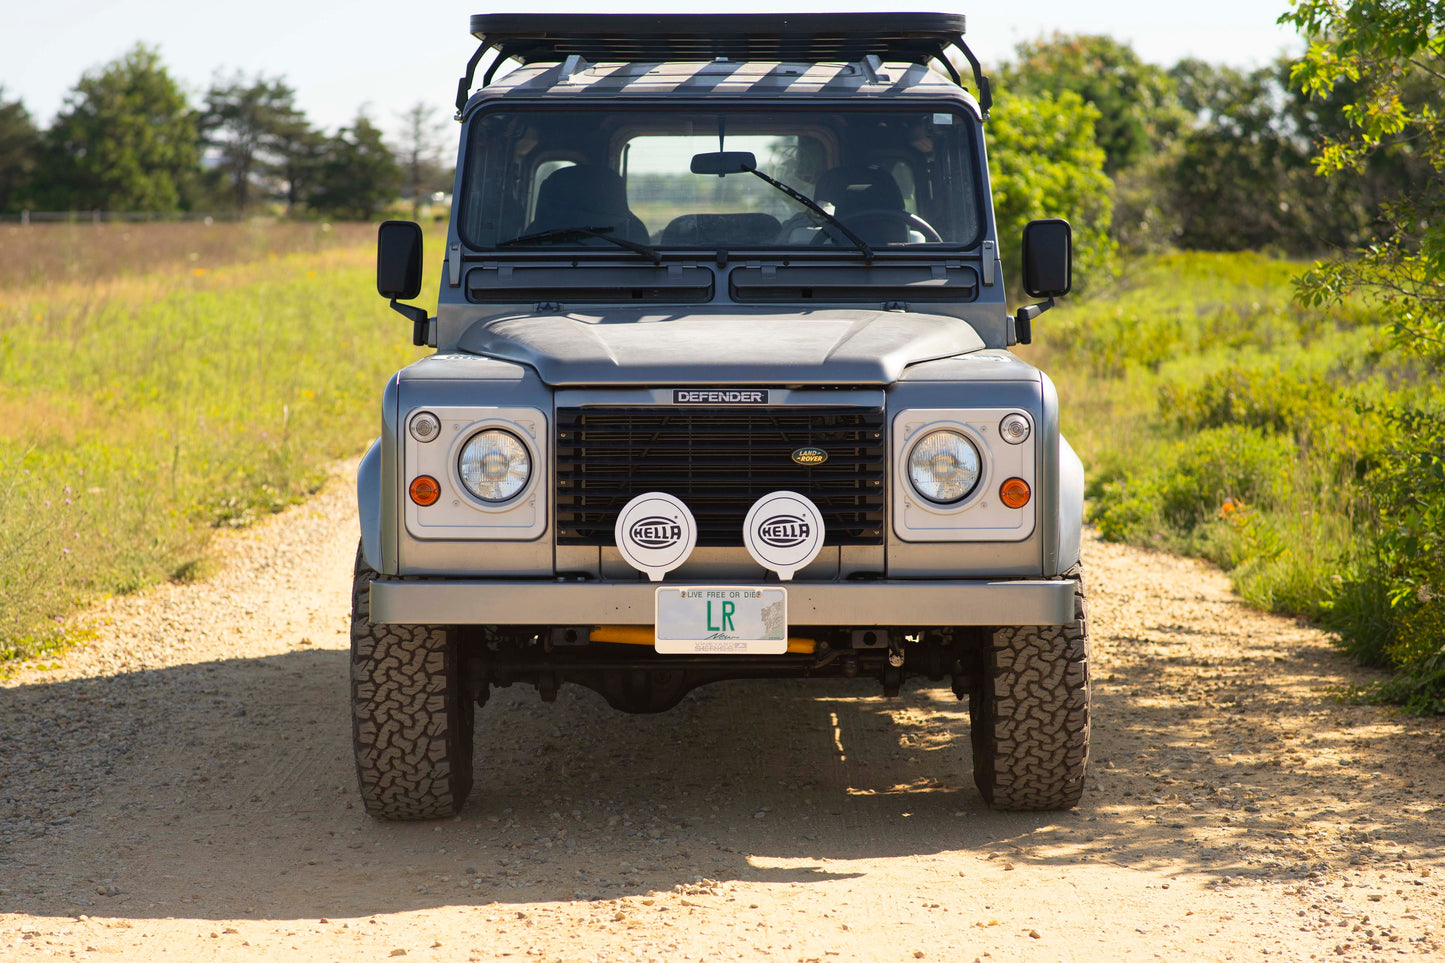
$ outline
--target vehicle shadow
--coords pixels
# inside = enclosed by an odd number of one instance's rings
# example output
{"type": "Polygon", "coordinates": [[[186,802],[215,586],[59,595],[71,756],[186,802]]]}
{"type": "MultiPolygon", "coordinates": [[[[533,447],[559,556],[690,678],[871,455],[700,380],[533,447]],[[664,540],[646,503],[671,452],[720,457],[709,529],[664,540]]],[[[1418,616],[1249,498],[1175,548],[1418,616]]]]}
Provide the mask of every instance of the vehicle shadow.
{"type": "Polygon", "coordinates": [[[447,905],[594,900],[738,882],[805,884],[868,875],[889,858],[957,852],[1026,869],[1091,861],[1227,878],[1292,879],[1380,856],[1439,853],[1445,776],[1400,750],[1414,736],[1413,752],[1438,753],[1445,740],[1433,722],[1377,724],[1373,711],[1312,700],[1222,705],[1210,691],[1161,700],[1177,666],[1141,659],[1096,682],[1094,764],[1082,807],[1068,813],[1000,813],[989,810],[971,783],[966,707],[944,689],[912,690],[886,701],[869,682],[734,682],[700,689],[669,713],[642,717],[616,713],[590,691],[568,687],[551,706],[523,687],[497,691],[477,716],[476,790],[458,818],[419,824],[382,824],[361,812],[352,769],[343,651],[308,649],[275,656],[8,688],[0,710],[0,912],[91,916],[292,919],[362,916],[447,905]],[[1347,739],[1343,756],[1290,756],[1269,734],[1293,715],[1308,716],[1316,740],[1347,739]]]}

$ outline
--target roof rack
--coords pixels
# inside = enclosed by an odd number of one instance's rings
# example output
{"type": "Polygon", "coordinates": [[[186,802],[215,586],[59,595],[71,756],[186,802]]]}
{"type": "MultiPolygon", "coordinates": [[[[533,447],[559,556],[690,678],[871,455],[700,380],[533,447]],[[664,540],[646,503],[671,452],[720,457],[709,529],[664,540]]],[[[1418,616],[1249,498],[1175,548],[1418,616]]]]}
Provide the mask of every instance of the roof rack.
{"type": "Polygon", "coordinates": [[[818,14],[568,14],[480,14],[470,17],[471,33],[481,42],[458,85],[457,108],[459,119],[468,98],[476,68],[487,51],[497,51],[481,80],[486,87],[502,62],[511,59],[523,63],[562,62],[573,56],[592,62],[710,61],[714,59],[813,62],[855,62],[874,55],[884,61],[924,64],[937,61],[957,84],[962,80],[945,53],[949,47],[956,47],[970,64],[985,118],[992,104],[990,86],[976,57],[964,42],[965,16],[935,13],[860,14],[855,12],[818,14]]]}

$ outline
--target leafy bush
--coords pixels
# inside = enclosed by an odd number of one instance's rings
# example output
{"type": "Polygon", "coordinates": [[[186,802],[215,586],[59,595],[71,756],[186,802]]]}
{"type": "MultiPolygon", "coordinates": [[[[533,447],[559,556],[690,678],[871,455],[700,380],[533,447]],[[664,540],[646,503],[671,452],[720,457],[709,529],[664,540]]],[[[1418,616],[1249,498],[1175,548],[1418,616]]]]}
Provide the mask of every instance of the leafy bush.
{"type": "Polygon", "coordinates": [[[1205,430],[1178,445],[1176,459],[1161,479],[1159,487],[1161,513],[1166,522],[1185,532],[1191,532],[1206,520],[1219,516],[1228,506],[1245,505],[1271,509],[1281,504],[1289,489],[1290,481],[1287,469],[1289,450],[1281,440],[1247,427],[1227,426],[1205,430]]]}
{"type": "Polygon", "coordinates": [[[1122,464],[1107,472],[1092,486],[1091,518],[1106,538],[1137,541],[1167,532],[1172,543],[1177,544],[1202,526],[1246,506],[1271,509],[1283,503],[1290,491],[1289,448],[1282,440],[1248,427],[1227,426],[1209,429],[1177,442],[1150,470],[1124,469],[1122,464]]]}
{"type": "Polygon", "coordinates": [[[1000,94],[989,119],[989,167],[1002,258],[1011,284],[1021,277],[1021,239],[1024,226],[1031,219],[1068,215],[1073,228],[1075,284],[1079,290],[1107,281],[1117,270],[1116,246],[1109,233],[1113,209],[1111,180],[1102,172],[1106,154],[1095,142],[1094,124],[1100,113],[1073,91],[1064,91],[1057,95],[1020,96],[1000,94]]]}

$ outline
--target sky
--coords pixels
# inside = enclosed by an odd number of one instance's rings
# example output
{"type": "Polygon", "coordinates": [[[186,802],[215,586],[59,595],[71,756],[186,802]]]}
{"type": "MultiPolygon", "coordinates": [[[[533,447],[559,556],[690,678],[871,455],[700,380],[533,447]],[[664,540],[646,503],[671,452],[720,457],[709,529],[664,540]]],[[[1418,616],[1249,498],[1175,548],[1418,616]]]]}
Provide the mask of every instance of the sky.
{"type": "Polygon", "coordinates": [[[1219,0],[1185,4],[1163,0],[935,0],[931,3],[835,0],[826,3],[741,0],[728,4],[705,0],[697,7],[674,0],[534,0],[526,4],[493,5],[479,0],[254,0],[235,5],[182,0],[3,0],[0,33],[6,39],[0,74],[4,100],[21,99],[38,125],[48,124],[83,73],[117,58],[140,41],[159,47],[162,61],[197,103],[217,72],[282,77],[295,89],[297,104],[316,125],[330,130],[347,123],[363,108],[384,131],[400,131],[400,113],[418,102],[435,104],[440,119],[450,118],[457,82],[477,44],[467,30],[472,12],[696,12],[932,10],[963,13],[968,17],[967,41],[987,69],[1010,57],[1016,43],[1052,33],[1103,33],[1130,42],[1144,59],[1166,66],[1188,56],[1239,66],[1255,66],[1302,47],[1292,31],[1274,24],[1289,0],[1219,0]]]}

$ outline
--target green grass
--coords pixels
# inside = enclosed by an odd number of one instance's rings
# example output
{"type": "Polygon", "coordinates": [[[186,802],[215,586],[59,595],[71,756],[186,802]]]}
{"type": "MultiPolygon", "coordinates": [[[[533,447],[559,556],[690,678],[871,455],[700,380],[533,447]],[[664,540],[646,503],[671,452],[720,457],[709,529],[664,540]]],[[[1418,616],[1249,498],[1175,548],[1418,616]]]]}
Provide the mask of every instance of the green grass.
{"type": "Polygon", "coordinates": [[[1402,500],[1399,489],[1423,477],[1421,470],[1405,479],[1396,468],[1411,437],[1400,429],[1399,412],[1440,405],[1440,389],[1388,343],[1388,326],[1356,301],[1328,309],[1303,309],[1293,302],[1293,279],[1305,266],[1251,254],[1176,253],[1132,263],[1117,286],[1049,313],[1034,325],[1037,345],[1022,352],[1049,372],[1059,386],[1064,430],[1089,468],[1090,517],[1103,537],[1206,557],[1227,569],[1243,598],[1262,609],[1317,619],[1339,632],[1343,648],[1363,662],[1397,669],[1396,689],[1413,708],[1445,707],[1445,621],[1436,587],[1426,583],[1408,599],[1398,589],[1410,561],[1387,557],[1381,524],[1402,500]],[[1435,696],[1419,698],[1421,672],[1434,673],[1435,696]]]}
{"type": "Polygon", "coordinates": [[[217,527],[246,525],[315,491],[336,459],[357,455],[379,427],[379,396],[387,375],[425,352],[410,345],[410,327],[374,293],[374,246],[357,246],[354,233],[345,243],[211,269],[173,265],[157,273],[119,272],[103,283],[0,288],[0,564],[0,659],[33,658],[65,642],[65,617],[90,598],[135,590],[159,580],[194,578],[206,570],[209,536],[217,527]]]}

